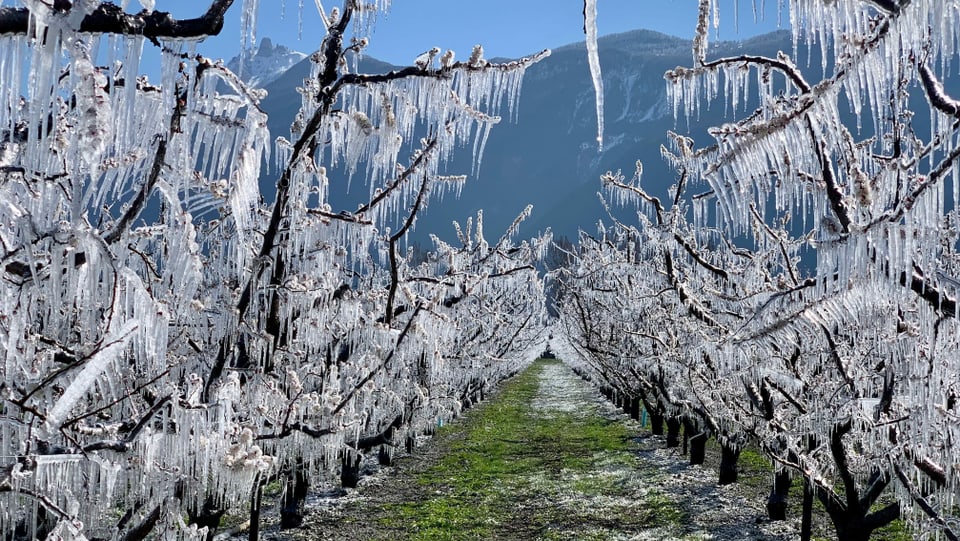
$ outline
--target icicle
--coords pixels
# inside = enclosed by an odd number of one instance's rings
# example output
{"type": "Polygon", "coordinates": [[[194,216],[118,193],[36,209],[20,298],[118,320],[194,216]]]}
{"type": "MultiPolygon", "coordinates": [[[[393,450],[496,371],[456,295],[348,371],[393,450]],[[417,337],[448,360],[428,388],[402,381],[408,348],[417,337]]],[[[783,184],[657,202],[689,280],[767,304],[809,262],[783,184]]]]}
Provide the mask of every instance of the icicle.
{"type": "Polygon", "coordinates": [[[240,51],[241,60],[238,75],[242,78],[244,74],[243,69],[249,55],[253,50],[256,45],[257,14],[259,7],[259,0],[243,0],[241,15],[241,38],[240,51]]]}
{"type": "Polygon", "coordinates": [[[137,327],[137,321],[128,321],[105,340],[103,347],[90,357],[83,369],[73,380],[47,414],[44,423],[44,427],[50,438],[60,427],[67,415],[84,394],[92,387],[108,365],[116,359],[137,327]]]}
{"type": "Polygon", "coordinates": [[[597,30],[597,9],[596,0],[584,0],[584,29],[586,36],[586,45],[588,56],[588,61],[595,94],[597,118],[597,134],[598,152],[602,152],[603,148],[604,120],[604,93],[599,54],[597,30]]]}

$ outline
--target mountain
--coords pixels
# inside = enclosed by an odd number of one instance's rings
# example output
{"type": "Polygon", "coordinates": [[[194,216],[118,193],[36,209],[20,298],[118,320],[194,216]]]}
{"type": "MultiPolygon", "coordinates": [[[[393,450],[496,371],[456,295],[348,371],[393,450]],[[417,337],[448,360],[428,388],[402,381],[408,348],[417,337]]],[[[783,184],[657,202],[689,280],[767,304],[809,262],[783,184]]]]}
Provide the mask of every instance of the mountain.
{"type": "MultiPolygon", "coordinates": [[[[579,229],[594,233],[598,220],[611,223],[597,193],[602,190],[599,178],[604,172],[621,170],[628,180],[634,175],[636,161],[643,161],[643,185],[649,193],[664,198],[678,177],[662,159],[660,147],[668,142],[666,132],[673,131],[693,138],[699,144],[709,144],[706,128],[732,121],[732,111],[725,111],[722,102],[702,106],[699,115],[688,120],[681,110],[675,119],[673,105],[668,100],[663,73],[678,66],[692,65],[691,41],[651,31],[639,30],[603,37],[599,42],[605,97],[605,133],[602,153],[597,148],[594,96],[584,43],[577,43],[555,49],[550,58],[528,70],[520,100],[519,123],[494,127],[484,160],[484,170],[471,188],[499,190],[496,186],[512,186],[517,199],[531,199],[536,207],[529,224],[532,233],[551,227],[556,234],[575,238],[579,229]]],[[[744,52],[775,56],[778,50],[792,51],[790,33],[782,31],[739,42],[722,42],[713,46],[710,57],[727,56],[744,52]]],[[[635,209],[612,208],[618,218],[635,224],[635,209]]],[[[473,196],[465,186],[463,199],[473,196]]],[[[746,103],[749,111],[755,109],[755,103],[746,103]]]]}
{"type": "Polygon", "coordinates": [[[292,50],[282,45],[274,45],[270,38],[263,38],[257,50],[250,56],[237,56],[231,59],[227,64],[228,69],[240,75],[241,79],[254,87],[265,87],[282,75],[292,67],[306,58],[306,54],[292,50]]]}
{"type": "MultiPolygon", "coordinates": [[[[529,202],[535,206],[532,218],[520,229],[523,237],[551,227],[557,235],[575,236],[579,228],[593,233],[597,221],[607,216],[596,194],[601,189],[599,176],[609,170],[622,170],[629,179],[638,160],[644,161],[644,188],[663,197],[676,178],[660,157],[660,145],[665,143],[668,129],[690,136],[701,143],[707,141],[705,128],[730,121],[722,106],[704,107],[688,128],[683,112],[675,122],[672,104],[668,103],[663,75],[666,70],[691,64],[691,42],[644,29],[600,38],[599,44],[605,91],[605,143],[602,153],[597,150],[595,108],[585,46],[581,43],[555,48],[551,56],[527,70],[519,102],[519,119],[516,123],[505,120],[491,131],[479,173],[465,184],[459,199],[447,198],[431,205],[419,219],[415,236],[421,239],[432,232],[447,240],[455,236],[451,220],[462,221],[484,208],[485,231],[494,239],[529,202]]],[[[290,124],[301,101],[295,89],[309,73],[310,60],[301,61],[265,88],[270,92],[261,105],[270,115],[269,125],[272,136],[288,136],[290,124]]],[[[781,31],[742,42],[723,42],[713,46],[712,56],[735,54],[741,50],[774,56],[778,50],[792,51],[790,33],[781,31]]],[[[471,173],[471,148],[459,150],[447,173],[471,173]]],[[[383,73],[397,67],[367,58],[358,67],[362,73],[383,73]]],[[[354,182],[355,196],[346,195],[342,208],[353,208],[366,190],[354,182]]],[[[620,217],[630,220],[629,210],[620,217]]]]}

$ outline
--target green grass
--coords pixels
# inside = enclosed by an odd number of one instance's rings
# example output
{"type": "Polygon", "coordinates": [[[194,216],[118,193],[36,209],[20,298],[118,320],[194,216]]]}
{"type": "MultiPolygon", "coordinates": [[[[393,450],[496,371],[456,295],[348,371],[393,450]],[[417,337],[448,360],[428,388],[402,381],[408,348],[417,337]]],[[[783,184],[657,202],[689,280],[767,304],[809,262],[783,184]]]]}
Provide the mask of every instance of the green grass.
{"type": "Polygon", "coordinates": [[[650,491],[639,501],[627,497],[637,486],[629,486],[641,473],[630,434],[624,424],[607,420],[597,412],[542,412],[531,406],[540,386],[539,376],[547,365],[559,361],[540,360],[506,384],[497,399],[467,414],[461,423],[442,428],[440,436],[449,431],[463,431],[465,437],[452,440],[447,455],[416,479],[429,496],[422,500],[390,505],[380,523],[408,537],[394,537],[414,540],[475,539],[608,539],[618,532],[629,532],[681,523],[684,518],[669,496],[650,491]]]}

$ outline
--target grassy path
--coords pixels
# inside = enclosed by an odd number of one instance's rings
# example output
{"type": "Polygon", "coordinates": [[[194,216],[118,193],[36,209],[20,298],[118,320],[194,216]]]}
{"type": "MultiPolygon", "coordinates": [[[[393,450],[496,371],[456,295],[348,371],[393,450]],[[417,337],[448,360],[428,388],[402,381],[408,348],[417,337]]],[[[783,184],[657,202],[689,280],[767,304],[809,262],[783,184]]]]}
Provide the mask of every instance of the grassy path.
{"type": "Polygon", "coordinates": [[[331,506],[323,506],[312,512],[305,529],[289,535],[302,539],[375,540],[554,540],[567,539],[585,540],[632,539],[644,531],[661,530],[684,520],[679,508],[667,495],[645,487],[644,463],[638,456],[635,430],[627,429],[622,418],[598,399],[596,391],[559,362],[541,360],[505,384],[499,395],[441,430],[435,439],[385,475],[369,479],[358,492],[331,506]]]}
{"type": "Polygon", "coordinates": [[[634,533],[680,519],[674,505],[666,497],[643,490],[635,444],[623,423],[604,415],[592,389],[578,380],[561,363],[541,361],[507,385],[501,396],[466,421],[463,438],[451,442],[445,456],[436,464],[417,476],[417,482],[429,495],[423,499],[388,505],[380,523],[412,539],[608,539],[621,534],[634,533]]]}
{"type": "MultiPolygon", "coordinates": [[[[716,485],[717,446],[707,445],[707,466],[688,466],[678,449],[667,449],[662,437],[651,435],[600,398],[598,393],[559,362],[541,360],[503,386],[498,395],[444,428],[412,456],[401,457],[395,466],[362,479],[360,488],[341,497],[316,499],[310,506],[304,528],[279,532],[274,524],[265,524],[265,541],[542,540],[753,540],[784,541],[797,538],[799,530],[799,496],[791,497],[790,522],[766,522],[763,505],[770,481],[770,465],[764,458],[747,448],[740,459],[740,482],[722,487],[716,485]]],[[[878,541],[910,539],[901,528],[893,527],[877,536],[878,541]]],[[[831,531],[824,515],[815,521],[816,539],[829,539],[831,531]]]]}

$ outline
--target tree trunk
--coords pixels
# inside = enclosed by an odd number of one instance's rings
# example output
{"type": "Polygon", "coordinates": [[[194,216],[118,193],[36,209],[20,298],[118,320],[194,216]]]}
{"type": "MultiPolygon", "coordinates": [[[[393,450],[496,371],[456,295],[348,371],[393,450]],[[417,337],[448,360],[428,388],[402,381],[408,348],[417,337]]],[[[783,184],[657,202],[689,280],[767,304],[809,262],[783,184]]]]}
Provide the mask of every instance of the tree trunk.
{"type": "Polygon", "coordinates": [[[655,409],[647,408],[648,415],[650,420],[651,434],[656,436],[660,436],[664,435],[664,417],[663,413],[655,409]]]}
{"type": "Polygon", "coordinates": [[[843,515],[835,517],[830,517],[833,519],[837,541],[869,541],[871,535],[873,530],[864,525],[863,518],[850,515],[843,515]]]}
{"type": "Polygon", "coordinates": [[[248,541],[259,541],[260,523],[260,514],[263,484],[261,481],[261,474],[257,473],[255,477],[251,493],[250,503],[249,520],[248,541]]]}
{"type": "Polygon", "coordinates": [[[630,415],[631,419],[638,421],[640,420],[641,402],[640,398],[632,398],[631,401],[630,415]]]}
{"type": "Polygon", "coordinates": [[[678,417],[670,417],[667,421],[667,447],[669,448],[678,447],[680,443],[680,433],[681,423],[678,417]]]}
{"type": "Polygon", "coordinates": [[[361,456],[353,451],[347,450],[342,458],[341,469],[341,486],[344,488],[356,488],[358,484],[360,476],[360,472],[361,456]]]}
{"type": "Polygon", "coordinates": [[[812,522],[813,492],[813,488],[807,478],[804,478],[803,489],[802,514],[801,523],[801,530],[800,537],[801,541],[811,541],[812,537],[812,522]]]}
{"type": "Polygon", "coordinates": [[[682,446],[681,455],[687,455],[688,451],[690,436],[695,433],[696,429],[694,423],[687,417],[682,418],[682,426],[683,430],[682,437],[682,446]]]}
{"type": "Polygon", "coordinates": [[[392,453],[390,447],[386,445],[381,445],[378,450],[378,461],[379,465],[384,466],[392,466],[392,453]]]}
{"type": "Polygon", "coordinates": [[[415,448],[416,444],[416,438],[412,435],[408,435],[405,441],[405,449],[408,454],[412,454],[415,448]]]}
{"type": "Polygon", "coordinates": [[[708,438],[707,434],[703,432],[691,437],[690,444],[690,454],[689,461],[690,465],[702,465],[705,460],[705,449],[708,438]]]}
{"type": "Polygon", "coordinates": [[[867,509],[861,508],[853,512],[846,510],[838,510],[830,515],[834,526],[838,541],[868,541],[875,530],[889,524],[901,517],[900,504],[892,503],[876,511],[871,512],[867,509]]]}
{"type": "Polygon", "coordinates": [[[220,524],[221,519],[225,512],[224,508],[221,510],[211,497],[207,497],[199,510],[195,509],[188,509],[187,514],[191,525],[195,525],[199,528],[208,527],[208,540],[212,538],[220,524]]]}
{"type": "Polygon", "coordinates": [[[303,522],[303,504],[306,498],[309,485],[309,481],[302,467],[302,463],[298,460],[293,470],[288,476],[287,482],[283,490],[281,498],[280,527],[281,530],[294,528],[301,526],[303,522]]]}
{"type": "Polygon", "coordinates": [[[788,495],[791,484],[790,474],[785,468],[775,473],[773,486],[767,500],[767,510],[769,519],[772,521],[786,520],[786,515],[788,500],[788,495]]]}
{"type": "Polygon", "coordinates": [[[740,449],[728,445],[721,442],[721,459],[719,469],[719,477],[718,484],[725,485],[735,483],[738,478],[738,470],[737,465],[740,454],[740,449]]]}

